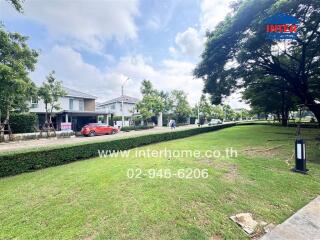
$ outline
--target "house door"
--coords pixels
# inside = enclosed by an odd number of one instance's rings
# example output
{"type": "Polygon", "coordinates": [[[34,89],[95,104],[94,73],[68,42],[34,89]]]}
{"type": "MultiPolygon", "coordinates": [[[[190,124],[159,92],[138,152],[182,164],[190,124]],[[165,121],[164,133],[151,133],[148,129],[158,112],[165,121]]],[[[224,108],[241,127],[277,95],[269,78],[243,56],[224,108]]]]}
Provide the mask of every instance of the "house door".
{"type": "Polygon", "coordinates": [[[72,119],[71,118],[72,127],[73,132],[74,131],[78,131],[77,126],[77,117],[71,117],[72,119]]]}

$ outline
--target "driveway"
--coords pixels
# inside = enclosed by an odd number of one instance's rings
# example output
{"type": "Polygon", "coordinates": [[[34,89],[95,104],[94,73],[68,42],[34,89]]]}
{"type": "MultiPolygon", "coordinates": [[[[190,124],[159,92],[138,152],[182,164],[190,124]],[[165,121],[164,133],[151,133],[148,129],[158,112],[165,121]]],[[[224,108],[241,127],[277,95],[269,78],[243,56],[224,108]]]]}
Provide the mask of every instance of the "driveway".
{"type": "Polygon", "coordinates": [[[168,132],[173,131],[179,131],[187,129],[196,128],[196,125],[189,125],[183,126],[176,128],[176,130],[172,130],[168,127],[156,127],[152,129],[136,131],[124,132],[120,132],[114,135],[107,135],[91,137],[85,137],[79,136],[81,137],[59,138],[45,138],[36,140],[18,141],[14,142],[0,143],[0,153],[13,152],[18,152],[26,150],[32,150],[44,148],[53,148],[58,146],[62,146],[73,145],[78,143],[101,142],[110,140],[123,138],[137,136],[146,135],[156,133],[168,132]]]}

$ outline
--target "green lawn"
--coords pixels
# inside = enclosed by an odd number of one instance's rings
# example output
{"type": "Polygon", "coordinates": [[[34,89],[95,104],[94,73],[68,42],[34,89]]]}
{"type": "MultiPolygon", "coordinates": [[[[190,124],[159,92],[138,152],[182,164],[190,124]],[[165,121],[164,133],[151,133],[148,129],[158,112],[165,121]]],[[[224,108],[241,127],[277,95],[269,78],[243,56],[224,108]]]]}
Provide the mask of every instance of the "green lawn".
{"type": "Polygon", "coordinates": [[[152,239],[243,239],[248,239],[242,230],[229,219],[230,215],[242,212],[251,212],[257,220],[276,223],[280,223],[320,193],[320,130],[310,129],[302,129],[303,136],[307,141],[310,174],[306,175],[297,174],[290,171],[294,161],[292,157],[295,128],[253,125],[255,126],[239,126],[178,140],[151,145],[139,149],[151,149],[160,150],[165,148],[181,150],[192,149],[204,152],[209,149],[220,150],[230,147],[238,151],[238,157],[228,159],[224,157],[208,158],[204,157],[198,158],[191,157],[179,158],[136,158],[132,152],[130,158],[118,157],[97,158],[23,174],[17,176],[0,179],[0,239],[152,239]],[[167,179],[159,177],[153,178],[145,177],[132,179],[127,177],[128,168],[139,168],[146,172],[150,169],[169,169],[173,172],[188,168],[208,169],[209,174],[208,178],[194,179],[181,179],[174,177],[167,179]]]}

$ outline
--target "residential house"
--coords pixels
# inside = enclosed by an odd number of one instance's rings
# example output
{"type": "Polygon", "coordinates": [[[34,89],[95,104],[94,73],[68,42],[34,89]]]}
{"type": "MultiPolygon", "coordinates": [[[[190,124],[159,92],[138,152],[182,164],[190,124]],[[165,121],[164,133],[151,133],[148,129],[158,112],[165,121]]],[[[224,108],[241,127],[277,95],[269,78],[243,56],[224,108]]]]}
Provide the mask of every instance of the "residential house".
{"type": "Polygon", "coordinates": [[[139,113],[138,112],[136,108],[136,105],[139,100],[139,99],[132,97],[124,95],[117,98],[109,100],[105,102],[97,104],[96,110],[100,112],[103,112],[111,114],[114,116],[122,116],[122,113],[126,118],[130,118],[134,115],[139,113]]]}
{"type": "Polygon", "coordinates": [[[125,119],[124,123],[122,125],[122,121],[115,121],[115,123],[110,123],[113,125],[122,126],[126,126],[130,125],[130,121],[134,115],[138,115],[139,113],[136,108],[136,105],[138,101],[139,103],[139,99],[132,97],[124,95],[121,96],[117,98],[113,99],[112,99],[102,103],[97,104],[96,111],[103,112],[109,114],[108,116],[114,117],[115,116],[119,117],[123,115],[125,119]]]}
{"type": "MultiPolygon", "coordinates": [[[[60,110],[54,112],[53,123],[56,130],[61,130],[62,126],[69,125],[63,123],[71,123],[71,130],[79,131],[84,125],[88,123],[97,122],[99,116],[103,116],[105,118],[108,114],[105,112],[100,112],[96,111],[96,97],[89,94],[65,87],[63,87],[67,94],[59,99],[60,110]]],[[[37,113],[39,121],[39,129],[44,124],[45,120],[45,105],[43,100],[31,100],[30,105],[30,112],[34,112],[37,113]]]]}

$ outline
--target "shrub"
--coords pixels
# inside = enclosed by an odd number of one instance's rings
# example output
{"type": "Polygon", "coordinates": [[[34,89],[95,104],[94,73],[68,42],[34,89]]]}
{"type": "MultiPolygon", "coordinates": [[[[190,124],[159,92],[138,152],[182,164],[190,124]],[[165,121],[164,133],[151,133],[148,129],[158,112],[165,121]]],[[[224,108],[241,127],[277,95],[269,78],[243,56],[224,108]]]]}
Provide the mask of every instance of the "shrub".
{"type": "Polygon", "coordinates": [[[127,126],[121,128],[121,131],[127,131],[136,130],[134,131],[149,129],[154,128],[154,126],[141,125],[139,126],[131,126],[127,127],[127,126]]]}
{"type": "MultiPolygon", "coordinates": [[[[270,126],[287,127],[295,127],[295,129],[298,125],[298,123],[288,123],[288,125],[286,126],[282,126],[281,123],[276,122],[274,123],[262,122],[256,121],[258,122],[245,122],[237,123],[237,125],[266,125],[270,126]]],[[[320,128],[320,125],[316,123],[301,123],[300,126],[302,128],[320,128]]]]}
{"type": "MultiPolygon", "coordinates": [[[[113,116],[112,120],[115,121],[122,121],[122,116],[113,116]]],[[[131,118],[127,116],[124,116],[124,120],[127,121],[131,118]]]]}
{"type": "Polygon", "coordinates": [[[36,131],[36,126],[38,119],[36,114],[34,113],[12,113],[10,117],[10,126],[12,130],[13,133],[31,133],[36,131]]]}
{"type": "Polygon", "coordinates": [[[187,130],[167,132],[165,133],[145,135],[131,138],[118,139],[110,141],[100,142],[81,144],[70,146],[59,147],[54,149],[42,149],[19,153],[8,153],[0,156],[0,177],[12,175],[35,170],[64,164],[82,159],[86,159],[99,156],[98,150],[115,151],[125,150],[149,144],[192,136],[194,135],[212,131],[227,127],[233,126],[236,124],[232,123],[230,124],[222,125],[218,125],[210,127],[193,128],[187,130]]]}

